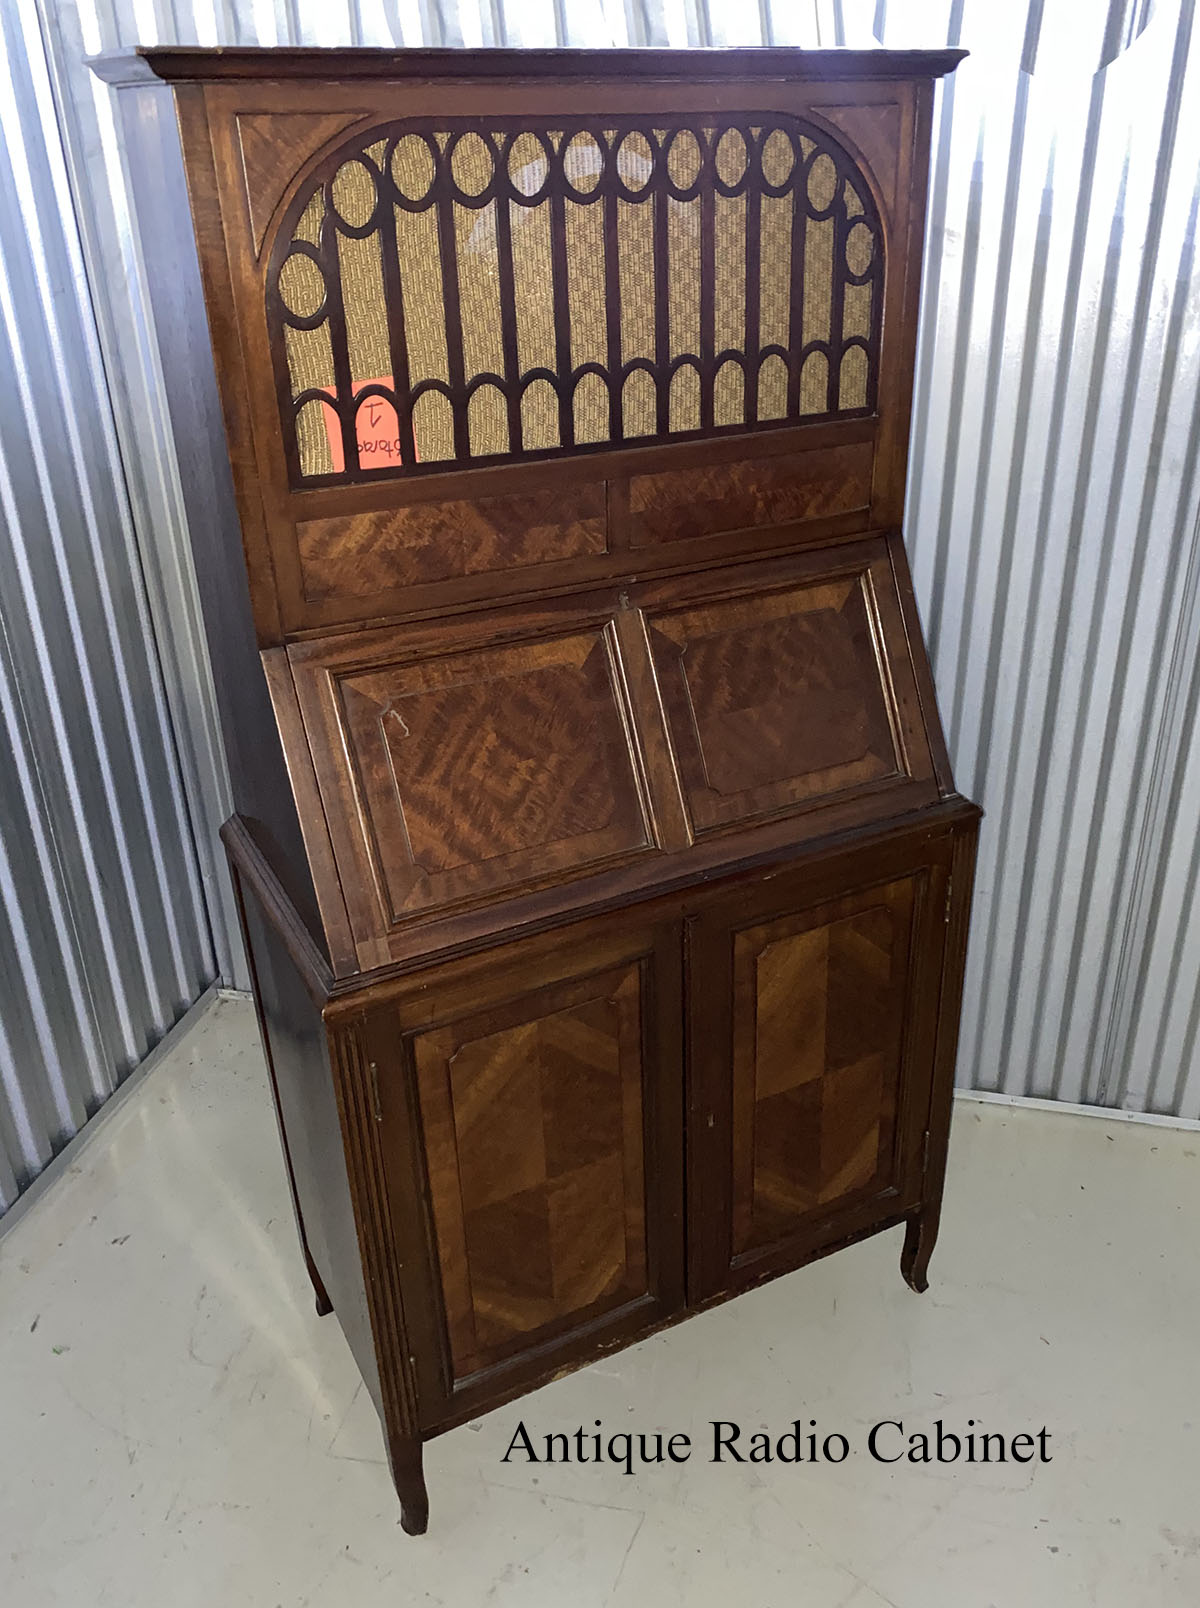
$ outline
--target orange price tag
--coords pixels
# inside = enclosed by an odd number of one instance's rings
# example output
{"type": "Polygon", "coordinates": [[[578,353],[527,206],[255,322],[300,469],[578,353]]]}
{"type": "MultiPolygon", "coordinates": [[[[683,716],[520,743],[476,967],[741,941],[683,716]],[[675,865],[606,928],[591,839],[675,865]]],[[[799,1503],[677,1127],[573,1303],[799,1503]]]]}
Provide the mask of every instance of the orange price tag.
{"type": "MultiPolygon", "coordinates": [[[[371,396],[359,408],[356,415],[357,441],[360,467],[364,470],[384,469],[399,466],[402,461],[397,413],[391,402],[381,396],[371,396]]],[[[345,467],[340,422],[332,409],[324,408],[324,414],[334,473],[341,474],[345,467]]],[[[356,382],[353,387],[354,395],[372,385],[392,386],[392,376],[386,375],[375,379],[356,382]]]]}

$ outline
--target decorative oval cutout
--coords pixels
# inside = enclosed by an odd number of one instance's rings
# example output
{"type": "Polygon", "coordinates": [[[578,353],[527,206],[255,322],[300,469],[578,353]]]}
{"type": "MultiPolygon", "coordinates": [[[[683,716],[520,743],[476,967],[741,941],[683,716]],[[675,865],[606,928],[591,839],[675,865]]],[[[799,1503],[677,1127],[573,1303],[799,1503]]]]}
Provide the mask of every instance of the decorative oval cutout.
{"type": "Polygon", "coordinates": [[[744,180],[749,162],[745,139],[739,130],[730,128],[724,131],[717,143],[715,155],[715,167],[720,182],[730,188],[736,187],[744,180]]]}
{"type": "Polygon", "coordinates": [[[507,420],[507,405],[503,393],[494,385],[485,382],[472,393],[468,406],[468,424],[469,448],[472,457],[496,456],[509,451],[509,438],[507,420]]]}
{"type": "Polygon", "coordinates": [[[395,407],[387,398],[375,394],[358,403],[355,415],[355,425],[360,469],[374,471],[400,467],[403,461],[401,448],[399,422],[395,407]]]}
{"type": "Polygon", "coordinates": [[[860,221],[853,224],[848,232],[846,240],[846,263],[851,273],[857,277],[865,275],[870,268],[874,252],[874,237],[870,228],[864,223],[860,221]]]}
{"type": "Polygon", "coordinates": [[[295,317],[309,319],[316,317],[323,307],[326,297],[325,279],[321,269],[311,256],[304,252],[294,251],[285,259],[278,277],[278,292],[286,310],[295,317]]]}
{"type": "Polygon", "coordinates": [[[297,444],[303,474],[307,477],[343,472],[344,466],[340,421],[334,407],[317,399],[311,399],[298,410],[296,417],[297,444]]]}
{"type": "Polygon", "coordinates": [[[839,408],[844,409],[860,409],[867,407],[867,392],[868,370],[866,353],[861,347],[855,346],[848,349],[842,357],[839,381],[839,408]]]}
{"type": "Polygon", "coordinates": [[[801,369],[799,411],[801,415],[826,412],[828,405],[828,359],[822,351],[809,352],[801,369]]]}
{"type": "Polygon", "coordinates": [[[606,440],[609,436],[609,394],[604,380],[595,372],[583,374],[576,385],[573,400],[574,433],[577,444],[584,444],[606,440]]]}
{"type": "Polygon", "coordinates": [[[760,421],[780,419],[786,417],[788,376],[787,366],[778,354],[772,353],[765,358],[760,367],[758,385],[758,417],[760,421]]]}
{"type": "Polygon", "coordinates": [[[474,197],[483,193],[491,182],[494,171],[494,160],[489,146],[477,132],[470,131],[457,137],[452,146],[450,158],[451,175],[458,188],[464,195],[474,197]]]}
{"type": "Polygon", "coordinates": [[[695,186],[700,176],[702,161],[701,149],[695,134],[689,128],[677,131],[671,138],[667,154],[667,170],[672,181],[680,190],[689,190],[695,186]]]}
{"type": "Polygon", "coordinates": [[[339,222],[355,230],[365,229],[370,223],[378,206],[378,191],[375,171],[364,161],[355,159],[345,163],[339,168],[330,185],[330,198],[335,215],[339,222]]]}
{"type": "Polygon", "coordinates": [[[795,162],[795,151],[791,140],[783,130],[774,127],[767,135],[763,143],[761,153],[761,169],[765,182],[772,187],[780,187],[786,184],[791,177],[795,162]]]}
{"type": "Polygon", "coordinates": [[[715,377],[713,397],[714,424],[718,427],[743,423],[745,417],[745,379],[741,366],[732,360],[726,360],[719,368],[715,377]]]}
{"type": "Polygon", "coordinates": [[[672,378],[669,394],[669,418],[668,427],[671,433],[689,432],[700,429],[700,407],[701,393],[699,372],[689,364],[677,370],[672,378]]]}
{"type": "Polygon", "coordinates": [[[626,379],[622,393],[622,409],[623,433],[626,439],[654,435],[657,428],[657,393],[655,383],[651,375],[644,368],[633,371],[626,379]]]}
{"type": "Polygon", "coordinates": [[[427,141],[417,134],[405,134],[396,143],[391,160],[391,175],[398,192],[411,203],[419,203],[425,200],[434,182],[435,170],[433,154],[427,141]]]}
{"type": "Polygon", "coordinates": [[[655,154],[648,139],[642,131],[636,130],[625,135],[618,148],[616,158],[618,175],[627,189],[635,193],[643,191],[650,182],[653,174],[655,154]]]}
{"type": "Polygon", "coordinates": [[[522,131],[515,136],[509,148],[507,163],[509,178],[514,189],[529,200],[540,194],[546,185],[550,167],[548,150],[538,135],[530,131],[522,131]]]}
{"type": "Polygon", "coordinates": [[[605,157],[603,150],[593,135],[585,132],[579,132],[573,136],[563,152],[563,171],[567,183],[577,194],[586,195],[594,191],[601,179],[603,173],[605,157]]]}
{"type": "Polygon", "coordinates": [[[838,188],[838,174],[836,165],[827,153],[821,152],[813,160],[808,172],[807,193],[812,207],[819,212],[826,212],[832,205],[838,188]]]}

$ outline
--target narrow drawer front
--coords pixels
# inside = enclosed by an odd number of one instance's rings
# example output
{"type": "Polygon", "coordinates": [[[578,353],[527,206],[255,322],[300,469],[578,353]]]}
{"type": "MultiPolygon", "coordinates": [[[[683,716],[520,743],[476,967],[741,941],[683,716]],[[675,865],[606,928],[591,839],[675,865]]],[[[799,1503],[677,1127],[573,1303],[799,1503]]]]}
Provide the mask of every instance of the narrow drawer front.
{"type": "Polygon", "coordinates": [[[678,542],[723,533],[781,527],[791,528],[809,521],[869,509],[875,444],[865,441],[805,453],[743,458],[735,461],[632,476],[629,485],[630,536],[635,545],[678,542]]]}
{"type": "Polygon", "coordinates": [[[378,600],[401,588],[567,563],[606,552],[606,486],[602,481],[508,495],[411,502],[362,513],[301,521],[295,530],[306,601],[324,604],[339,599],[378,600]]]}

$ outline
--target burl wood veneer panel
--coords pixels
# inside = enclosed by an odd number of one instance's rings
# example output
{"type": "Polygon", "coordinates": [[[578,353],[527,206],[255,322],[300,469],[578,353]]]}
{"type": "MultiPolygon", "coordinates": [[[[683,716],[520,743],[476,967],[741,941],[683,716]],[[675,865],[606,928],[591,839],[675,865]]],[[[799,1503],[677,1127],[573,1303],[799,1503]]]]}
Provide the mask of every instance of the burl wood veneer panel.
{"type": "Polygon", "coordinates": [[[297,684],[329,824],[356,933],[369,936],[423,912],[472,902],[629,858],[654,846],[630,743],[612,631],[599,625],[493,645],[407,657],[403,633],[391,634],[367,656],[338,643],[318,647],[298,667],[297,684]]]}
{"type": "Polygon", "coordinates": [[[905,741],[898,718],[892,671],[909,684],[910,668],[902,632],[885,637],[877,612],[876,577],[891,595],[891,579],[881,565],[868,566],[682,607],[648,610],[649,635],[678,769],[695,832],[703,832],[930,775],[930,757],[924,734],[914,726],[905,741]]]}
{"type": "Polygon", "coordinates": [[[305,598],[320,604],[338,598],[378,598],[394,589],[540,565],[562,564],[607,551],[606,488],[602,481],[509,495],[419,502],[352,515],[302,521],[296,529],[305,598]]]}
{"type": "Polygon", "coordinates": [[[452,1370],[456,1380],[529,1345],[648,1294],[643,1143],[641,973],[636,964],[550,989],[416,1037],[414,1048],[452,1370]]]}
{"type": "Polygon", "coordinates": [[[839,1204],[885,1186],[890,1169],[901,1071],[914,884],[909,878],[823,908],[738,931],[733,944],[733,1248],[735,1254],[776,1243],[797,1233],[809,1215],[824,1216],[839,1204]]]}
{"type": "Polygon", "coordinates": [[[630,536],[635,544],[678,542],[723,532],[790,525],[869,508],[874,452],[873,442],[866,441],[820,451],[747,458],[740,461],[631,475],[629,485],[630,536]]]}

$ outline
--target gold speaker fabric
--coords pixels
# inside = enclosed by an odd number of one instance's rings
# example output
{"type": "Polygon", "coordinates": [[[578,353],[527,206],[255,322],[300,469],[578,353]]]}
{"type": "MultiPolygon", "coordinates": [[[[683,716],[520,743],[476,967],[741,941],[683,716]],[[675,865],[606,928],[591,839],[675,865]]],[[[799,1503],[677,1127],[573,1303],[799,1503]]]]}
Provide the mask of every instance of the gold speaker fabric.
{"type": "Polygon", "coordinates": [[[286,390],[290,390],[295,472],[301,480],[411,472],[620,443],[702,435],[868,410],[875,400],[883,267],[881,231],[866,187],[847,154],[822,132],[777,114],[736,123],[611,119],[577,127],[479,127],[408,122],[377,130],[329,160],[294,203],[273,255],[268,308],[286,390]]]}

